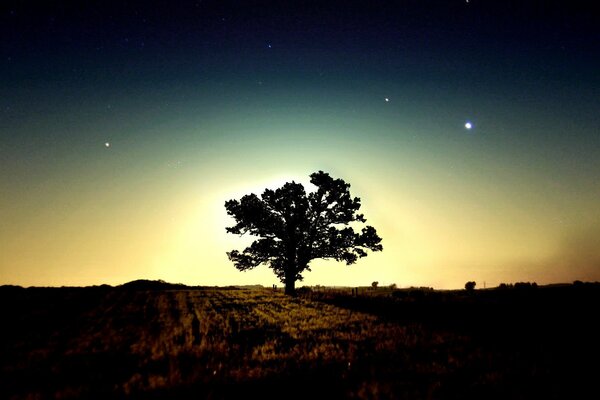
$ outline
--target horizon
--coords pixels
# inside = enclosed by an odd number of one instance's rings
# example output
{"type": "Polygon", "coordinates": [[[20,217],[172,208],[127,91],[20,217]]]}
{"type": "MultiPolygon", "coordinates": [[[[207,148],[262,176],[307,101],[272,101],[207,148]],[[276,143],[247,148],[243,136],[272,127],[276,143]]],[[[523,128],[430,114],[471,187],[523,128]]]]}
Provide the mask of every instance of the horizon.
{"type": "Polygon", "coordinates": [[[349,183],[351,195],[362,199],[361,212],[381,236],[383,248],[352,265],[318,260],[297,284],[353,287],[371,284],[457,289],[474,280],[479,288],[514,282],[535,282],[539,285],[600,280],[600,70],[600,14],[584,1],[556,2],[542,6],[536,2],[410,1],[400,3],[323,1],[284,5],[267,0],[254,3],[184,1],[175,5],[162,0],[153,5],[107,1],[101,4],[25,5],[13,0],[0,5],[0,229],[0,285],[37,286],[85,286],[129,282],[139,278],[203,286],[283,285],[267,266],[240,273],[227,258],[226,252],[246,246],[249,240],[224,232],[232,224],[223,203],[295,180],[311,191],[308,174],[322,170],[349,183]]]}
{"type": "MultiPolygon", "coordinates": [[[[232,287],[237,288],[244,288],[259,287],[262,289],[271,290],[275,289],[282,292],[285,287],[281,282],[274,287],[270,286],[266,286],[260,283],[250,284],[207,285],[199,284],[186,284],[178,282],[171,282],[160,279],[151,279],[140,278],[118,284],[99,283],[80,286],[67,285],[57,286],[26,286],[11,284],[1,284],[0,287],[18,287],[24,289],[42,289],[97,288],[105,286],[112,288],[118,288],[125,285],[138,282],[153,283],[158,283],[166,285],[183,286],[186,288],[207,288],[224,289],[232,287]]],[[[600,281],[584,281],[576,280],[572,282],[555,282],[537,285],[537,282],[522,281],[512,282],[502,282],[495,286],[485,285],[480,287],[478,281],[472,290],[495,290],[499,289],[504,285],[511,287],[518,284],[533,285],[539,287],[570,286],[580,284],[588,285],[589,284],[596,285],[600,284],[600,281]]],[[[375,290],[416,290],[426,289],[436,291],[465,291],[465,286],[458,288],[440,288],[425,286],[416,286],[412,285],[404,286],[393,284],[378,284],[375,290]]],[[[345,286],[339,285],[304,285],[300,284],[297,289],[305,288],[338,289],[351,289],[358,288],[371,289],[372,285],[345,286]]]]}

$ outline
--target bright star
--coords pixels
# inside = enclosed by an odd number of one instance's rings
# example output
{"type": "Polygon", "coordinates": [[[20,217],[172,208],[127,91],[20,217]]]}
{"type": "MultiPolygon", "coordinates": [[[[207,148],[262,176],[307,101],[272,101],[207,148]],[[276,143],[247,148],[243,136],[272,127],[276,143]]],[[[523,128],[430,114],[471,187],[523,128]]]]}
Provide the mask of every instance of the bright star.
{"type": "Polygon", "coordinates": [[[104,144],[106,148],[109,148],[111,145],[111,143],[109,142],[105,142],[104,144]]]}
{"type": "Polygon", "coordinates": [[[389,102],[389,98],[386,97],[385,100],[385,102],[389,102]]]}
{"type": "Polygon", "coordinates": [[[468,130],[472,129],[473,126],[472,123],[467,121],[464,126],[466,126],[464,127],[468,130]]]}

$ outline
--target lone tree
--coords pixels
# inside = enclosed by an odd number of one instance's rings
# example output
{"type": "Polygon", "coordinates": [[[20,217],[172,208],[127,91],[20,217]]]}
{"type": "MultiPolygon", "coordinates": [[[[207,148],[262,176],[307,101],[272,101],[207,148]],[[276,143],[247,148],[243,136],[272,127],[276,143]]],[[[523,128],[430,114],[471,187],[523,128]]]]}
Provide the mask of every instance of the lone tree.
{"type": "Polygon", "coordinates": [[[259,238],[243,251],[233,250],[227,253],[228,257],[240,271],[248,270],[263,264],[268,265],[285,286],[285,294],[295,295],[295,281],[303,279],[302,274],[305,270],[310,271],[309,264],[313,259],[334,259],[338,261],[345,261],[347,265],[354,264],[358,259],[367,255],[366,250],[382,251],[381,239],[374,228],[370,226],[364,226],[359,234],[348,224],[355,222],[367,222],[363,215],[357,213],[361,206],[359,197],[351,198],[349,191],[350,185],[340,179],[334,179],[324,172],[320,171],[310,175],[310,182],[317,187],[316,191],[307,194],[302,184],[290,182],[275,190],[266,189],[260,197],[255,194],[244,195],[240,200],[231,200],[224,202],[227,213],[235,219],[236,225],[226,228],[226,232],[240,235],[249,234],[259,238]]]}

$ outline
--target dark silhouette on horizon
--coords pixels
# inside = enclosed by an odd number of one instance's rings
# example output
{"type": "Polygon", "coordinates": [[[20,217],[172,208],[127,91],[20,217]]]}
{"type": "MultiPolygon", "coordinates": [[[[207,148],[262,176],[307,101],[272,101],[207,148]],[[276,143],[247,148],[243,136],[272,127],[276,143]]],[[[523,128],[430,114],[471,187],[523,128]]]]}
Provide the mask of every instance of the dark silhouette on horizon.
{"type": "Polygon", "coordinates": [[[381,239],[373,226],[365,226],[359,234],[347,225],[353,222],[367,222],[363,215],[357,213],[361,206],[360,198],[350,196],[349,189],[350,185],[341,179],[334,179],[327,173],[320,171],[310,175],[310,182],[317,187],[316,191],[307,194],[302,184],[289,181],[276,190],[266,189],[260,197],[255,194],[244,195],[240,200],[230,200],[225,203],[226,212],[236,220],[236,225],[226,228],[227,232],[240,235],[248,234],[260,237],[240,253],[237,249],[227,253],[229,258],[240,271],[251,269],[265,263],[270,267],[285,286],[285,294],[295,295],[295,282],[302,279],[302,273],[306,270],[310,271],[309,264],[312,259],[334,259],[350,265],[368,254],[365,250],[382,251],[381,239]]]}
{"type": "Polygon", "coordinates": [[[465,283],[465,290],[468,292],[473,292],[475,290],[476,282],[474,281],[469,281],[465,283]]]}

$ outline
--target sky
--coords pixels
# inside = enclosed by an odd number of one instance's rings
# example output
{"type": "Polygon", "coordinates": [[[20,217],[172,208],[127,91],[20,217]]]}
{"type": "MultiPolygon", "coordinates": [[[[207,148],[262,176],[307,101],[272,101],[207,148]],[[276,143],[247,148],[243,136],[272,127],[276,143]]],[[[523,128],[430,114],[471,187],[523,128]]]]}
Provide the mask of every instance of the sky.
{"type": "Polygon", "coordinates": [[[233,225],[224,208],[225,201],[279,186],[288,181],[302,182],[310,192],[309,173],[322,170],[351,184],[351,195],[361,197],[367,223],[377,229],[385,249],[351,265],[316,260],[300,285],[359,286],[371,284],[461,289],[467,281],[476,281],[479,288],[520,281],[547,283],[600,280],[600,14],[586,1],[416,1],[88,1],[5,1],[0,4],[0,283],[27,286],[116,285],[136,279],[160,279],[192,285],[280,284],[267,266],[240,273],[227,258],[226,251],[242,248],[253,239],[226,234],[225,227],[233,225]]]}

